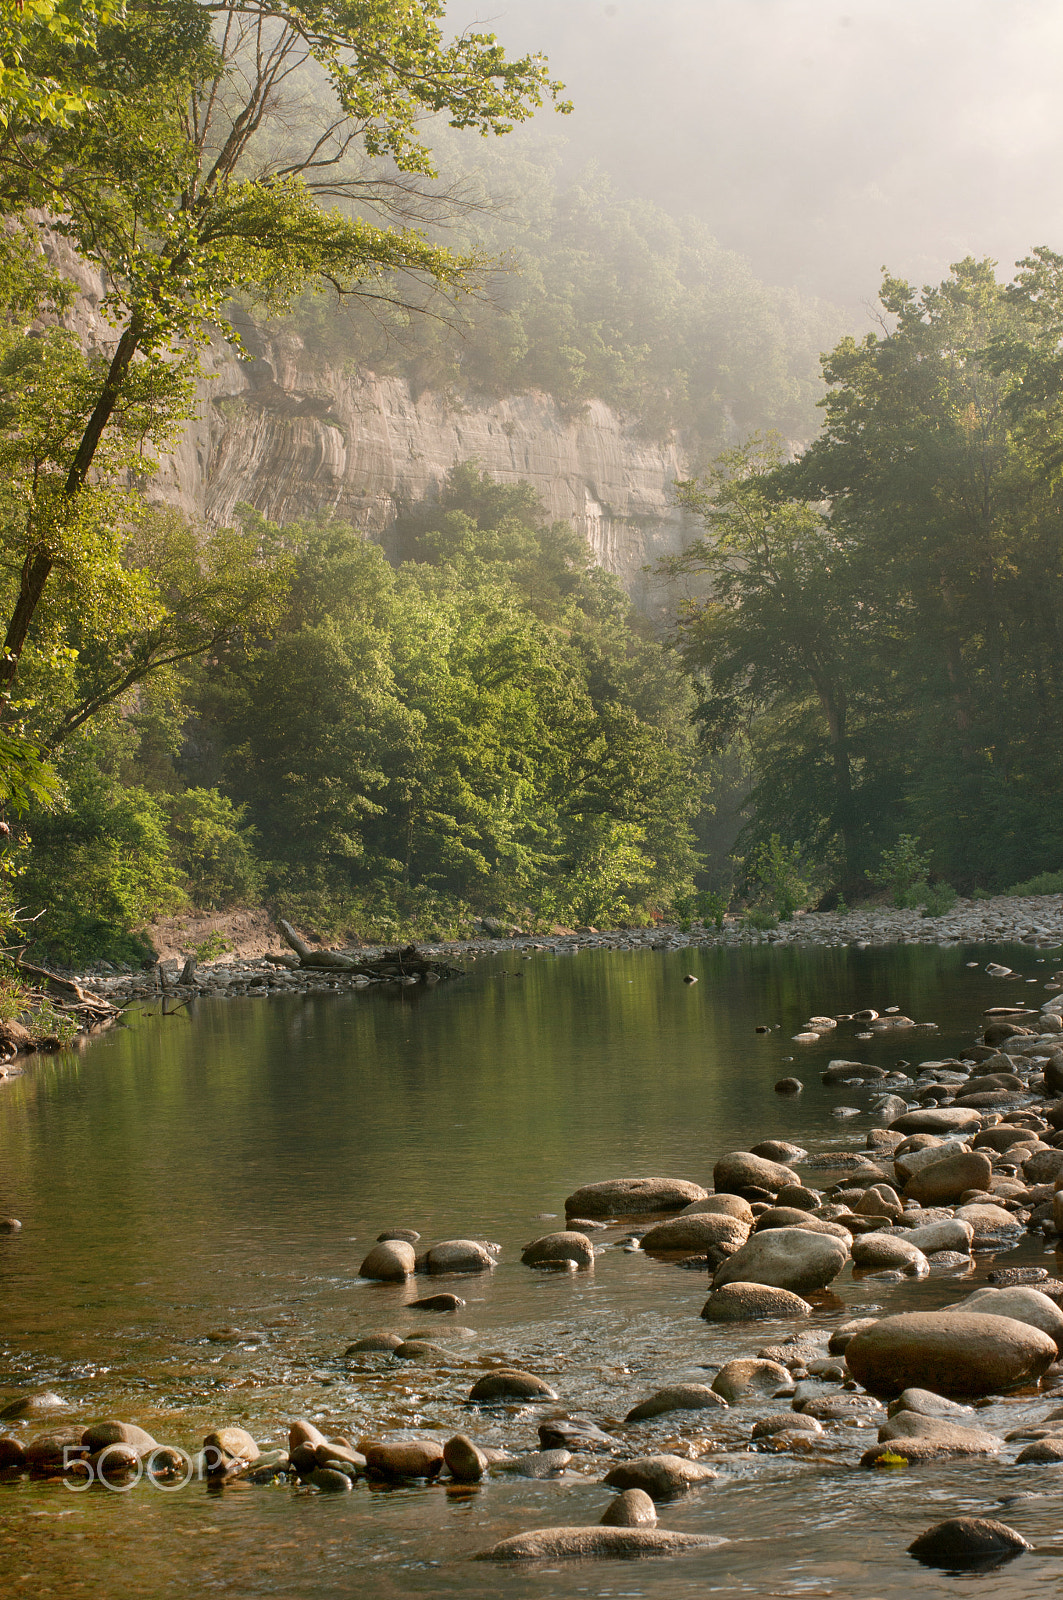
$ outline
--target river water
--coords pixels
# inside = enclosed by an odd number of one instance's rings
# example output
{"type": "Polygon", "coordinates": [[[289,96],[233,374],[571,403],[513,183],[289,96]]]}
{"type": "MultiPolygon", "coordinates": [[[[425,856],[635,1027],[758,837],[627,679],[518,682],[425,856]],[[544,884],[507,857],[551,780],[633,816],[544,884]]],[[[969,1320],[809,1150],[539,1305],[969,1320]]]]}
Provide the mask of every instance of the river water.
{"type": "MultiPolygon", "coordinates": [[[[987,1582],[1006,1600],[1063,1577],[1056,1468],[1012,1466],[1017,1444],[995,1461],[960,1461],[877,1475],[856,1466],[875,1429],[831,1426],[809,1456],[751,1453],[750,1423],[779,1403],[743,1403],[725,1414],[678,1412],[632,1428],[620,1421],[631,1406],[668,1382],[711,1382],[712,1369],[791,1332],[782,1324],[712,1326],[699,1319],[708,1277],[620,1248],[624,1227],[594,1235],[601,1252],[593,1274],[539,1274],[519,1264],[525,1242],[563,1225],[565,1196],[580,1184],[625,1175],[667,1175],[710,1185],[714,1160],[766,1137],[785,1137],[816,1151],[861,1146],[870,1118],[835,1119],[835,1105],[867,1106],[867,1091],[819,1083],[828,1058],[855,1055],[885,1066],[940,1058],[973,1038],[984,1007],[1040,1000],[1057,957],[1024,947],[550,953],[480,958],[461,981],[432,989],[207,1001],[165,1019],[146,1011],[85,1049],[39,1060],[0,1091],[0,1214],[21,1217],[22,1233],[0,1239],[0,1400],[34,1387],[56,1389],[73,1408],[54,1419],[122,1417],[191,1452],[212,1426],[246,1426],[262,1444],[283,1443],[293,1415],[350,1438],[467,1434],[518,1453],[536,1447],[538,1421],[565,1412],[599,1421],[624,1455],[669,1451],[713,1457],[720,1478],[659,1512],[662,1527],[727,1536],[729,1545],[680,1558],[517,1570],[469,1562],[475,1552],[521,1529],[596,1522],[612,1496],[598,1481],[609,1463],[581,1454],[557,1482],[493,1475],[480,1489],[358,1487],[345,1497],[243,1485],[71,1493],[56,1481],[0,1483],[0,1584],[34,1593],[226,1593],[328,1600],[334,1596],[636,1596],[750,1595],[871,1597],[965,1593],[987,1582]],[[376,1286],[358,1278],[358,1265],[380,1230],[415,1227],[424,1240],[483,1237],[501,1245],[500,1266],[486,1276],[376,1286]],[[1038,1547],[988,1580],[916,1568],[904,1548],[930,1522],[961,1512],[1002,1516],[1038,1547]],[[463,1404],[476,1375],[499,1358],[542,1374],[559,1391],[560,1404],[476,1414],[463,1404]],[[849,1023],[813,1047],[790,1041],[808,1015],[893,1006],[939,1029],[858,1042],[849,1023]],[[421,1332],[451,1351],[448,1360],[416,1365],[381,1356],[343,1362],[350,1341],[376,1331],[421,1332]],[[468,1301],[456,1318],[410,1310],[408,1301],[448,1287],[468,1301]],[[774,1081],[795,1073],[807,1084],[799,1099],[775,1096],[774,1081]],[[1004,983],[984,974],[992,958],[1020,973],[1004,983]]],[[[995,1259],[980,1256],[974,1273],[893,1286],[844,1274],[834,1285],[847,1310],[815,1318],[825,1335],[841,1316],[951,1304],[984,1279],[995,1259]]],[[[978,1419],[1000,1434],[1050,1409],[1043,1394],[996,1400],[978,1419]]],[[[995,1263],[1063,1265],[1032,1236],[995,1263]]]]}

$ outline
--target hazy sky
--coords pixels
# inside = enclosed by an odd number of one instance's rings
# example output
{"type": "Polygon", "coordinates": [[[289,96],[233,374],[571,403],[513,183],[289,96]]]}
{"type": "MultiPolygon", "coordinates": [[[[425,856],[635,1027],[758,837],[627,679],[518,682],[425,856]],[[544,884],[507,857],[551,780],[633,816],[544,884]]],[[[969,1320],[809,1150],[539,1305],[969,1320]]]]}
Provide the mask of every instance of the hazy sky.
{"type": "Polygon", "coordinates": [[[458,27],[478,19],[513,52],[542,48],[577,106],[572,118],[543,117],[548,130],[564,132],[580,156],[594,157],[624,185],[680,214],[693,212],[710,226],[722,243],[746,253],[762,276],[852,304],[873,301],[882,264],[918,282],[938,279],[963,254],[990,255],[1007,267],[1037,243],[1063,248],[1063,4],[1054,0],[532,0],[451,0],[447,14],[458,27]]]}

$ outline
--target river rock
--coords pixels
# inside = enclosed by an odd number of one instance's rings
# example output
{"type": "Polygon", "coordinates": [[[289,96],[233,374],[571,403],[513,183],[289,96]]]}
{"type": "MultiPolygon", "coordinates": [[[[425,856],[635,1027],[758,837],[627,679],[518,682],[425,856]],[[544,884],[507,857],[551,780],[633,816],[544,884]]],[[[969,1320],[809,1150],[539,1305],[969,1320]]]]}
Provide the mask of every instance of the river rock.
{"type": "Polygon", "coordinates": [[[889,1123],[890,1130],[908,1134],[925,1132],[939,1135],[960,1132],[974,1132],[981,1128],[982,1118],[977,1110],[965,1108],[936,1107],[906,1112],[889,1123]]]}
{"type": "Polygon", "coordinates": [[[777,1163],[788,1165],[800,1160],[809,1154],[805,1148],[788,1141],[770,1139],[760,1142],[751,1148],[751,1154],[777,1163]]]}
{"type": "Polygon", "coordinates": [[[796,1431],[820,1435],[823,1431],[821,1421],[804,1413],[792,1412],[772,1413],[758,1420],[753,1426],[751,1436],[753,1440],[772,1436],[782,1432],[788,1433],[796,1431]]]}
{"type": "Polygon", "coordinates": [[[775,1092],[781,1095],[796,1095],[803,1092],[804,1085],[802,1081],[794,1076],[778,1080],[774,1086],[775,1092]]]}
{"type": "Polygon", "coordinates": [[[781,1387],[790,1384],[789,1370],[776,1362],[754,1358],[739,1358],[726,1363],[716,1375],[711,1386],[713,1391],[730,1404],[754,1396],[772,1394],[781,1387]]]}
{"type": "Polygon", "coordinates": [[[1026,1539],[1012,1528],[994,1519],[967,1517],[958,1517],[935,1524],[918,1537],[908,1548],[910,1553],[925,1564],[949,1567],[976,1564],[1017,1555],[1032,1548],[1026,1539]]]}
{"type": "Polygon", "coordinates": [[[828,1340],[828,1352],[832,1355],[839,1355],[843,1354],[848,1344],[855,1335],[867,1328],[874,1326],[879,1319],[875,1317],[867,1317],[849,1320],[832,1331],[828,1340]]]}
{"type": "Polygon", "coordinates": [[[419,1232],[413,1229],[399,1228],[384,1231],[377,1236],[377,1242],[402,1241],[415,1246],[420,1240],[421,1236],[419,1232]]]}
{"type": "Polygon", "coordinates": [[[364,1450],[367,1471],[375,1475],[393,1479],[410,1478],[435,1478],[444,1465],[444,1450],[436,1439],[369,1443],[364,1450]]]}
{"type": "Polygon", "coordinates": [[[903,1410],[924,1415],[957,1419],[974,1415],[974,1408],[954,1401],[921,1388],[910,1387],[889,1403],[887,1413],[891,1418],[903,1410]]]}
{"type": "Polygon", "coordinates": [[[328,1440],[315,1446],[314,1453],[316,1464],[320,1467],[339,1466],[346,1470],[351,1468],[355,1475],[365,1470],[366,1460],[363,1453],[337,1441],[328,1440]]]}
{"type": "Polygon", "coordinates": [[[955,1457],[984,1454],[986,1452],[966,1449],[962,1442],[958,1445],[939,1438],[903,1438],[876,1444],[864,1452],[859,1463],[862,1468],[876,1468],[896,1465],[901,1460],[913,1466],[955,1457]]]}
{"type": "Polygon", "coordinates": [[[402,1282],[412,1275],[415,1269],[416,1256],[412,1244],[407,1241],[396,1239],[375,1244],[363,1260],[358,1275],[375,1281],[402,1282]]]}
{"type": "Polygon", "coordinates": [[[815,1211],[823,1196],[818,1192],[809,1189],[796,1182],[785,1186],[776,1194],[775,1203],[777,1208],[797,1209],[804,1212],[815,1211]]]}
{"type": "Polygon", "coordinates": [[[1022,1285],[1003,1288],[986,1287],[976,1291],[951,1308],[954,1312],[967,1314],[978,1313],[1011,1318],[1041,1330],[1056,1342],[1057,1350],[1063,1353],[1063,1311],[1053,1300],[1033,1287],[1022,1285]]]}
{"type": "Polygon", "coordinates": [[[496,1264],[496,1258],[481,1241],[466,1239],[455,1239],[440,1242],[432,1246],[423,1257],[423,1269],[430,1274],[460,1273],[464,1274],[479,1273],[492,1270],[496,1264]]]}
{"type": "Polygon", "coordinates": [[[1063,1461],[1063,1437],[1048,1436],[1032,1442],[1024,1447],[1016,1457],[1015,1465],[1032,1463],[1049,1464],[1056,1464],[1063,1461]]]}
{"type": "Polygon", "coordinates": [[[22,1443],[9,1435],[0,1436],[0,1473],[21,1471],[26,1467],[26,1461],[25,1451],[22,1443]]]}
{"type": "Polygon", "coordinates": [[[873,1232],[854,1238],[851,1250],[852,1258],[856,1266],[864,1270],[876,1270],[896,1268],[911,1276],[926,1276],[930,1270],[925,1254],[907,1238],[884,1232],[873,1232]]]}
{"type": "Polygon", "coordinates": [[[655,1225],[642,1238],[641,1247],[644,1252],[652,1254],[678,1252],[703,1254],[713,1248],[719,1248],[730,1252],[740,1247],[749,1236],[749,1225],[735,1217],[717,1213],[688,1214],[655,1225]]]}
{"type": "Polygon", "coordinates": [[[464,1435],[456,1435],[447,1441],[443,1448],[443,1458],[452,1478],[457,1482],[468,1483],[480,1482],[487,1470],[487,1459],[475,1444],[464,1435]]]}
{"type": "Polygon", "coordinates": [[[902,1410],[889,1419],[880,1427],[878,1435],[879,1442],[913,1439],[930,1439],[941,1445],[949,1447],[950,1453],[974,1455],[997,1454],[1003,1442],[997,1436],[975,1427],[966,1426],[951,1419],[902,1410]]]}
{"type": "Polygon", "coordinates": [[[693,1202],[707,1197],[707,1191],[699,1185],[687,1181],[664,1178],[627,1178],[599,1182],[581,1187],[565,1200],[566,1216],[586,1216],[591,1219],[613,1216],[645,1215],[679,1210],[693,1202]]]}
{"type": "Polygon", "coordinates": [[[717,1193],[731,1192],[741,1194],[744,1190],[759,1189],[774,1194],[787,1185],[794,1183],[795,1175],[788,1166],[759,1157],[749,1152],[733,1152],[724,1156],[715,1164],[713,1173],[714,1187],[717,1193]]]}
{"type": "Polygon", "coordinates": [[[871,1395],[847,1392],[826,1394],[819,1394],[799,1399],[796,1393],[792,1403],[796,1413],[809,1416],[820,1421],[835,1421],[872,1415],[883,1410],[881,1403],[871,1395]]]}
{"type": "Polygon", "coordinates": [[[541,1449],[593,1450],[613,1445],[616,1441],[592,1421],[585,1418],[557,1417],[548,1419],[540,1423],[537,1430],[541,1449]]]}
{"type": "Polygon", "coordinates": [[[448,1361],[452,1359],[451,1353],[444,1347],[427,1340],[414,1337],[410,1337],[395,1347],[392,1353],[395,1359],[425,1361],[448,1361]]]}
{"type": "Polygon", "coordinates": [[[208,1476],[223,1472],[227,1474],[236,1463],[241,1462],[250,1465],[258,1460],[260,1453],[259,1445],[246,1430],[236,1427],[224,1427],[212,1431],[205,1436],[202,1447],[207,1459],[208,1476]]]}
{"type": "Polygon", "coordinates": [[[604,1479],[605,1484],[618,1489],[641,1488],[656,1501],[677,1498],[692,1488],[717,1477],[716,1470],[700,1462],[668,1454],[662,1454],[633,1459],[620,1463],[611,1469],[604,1479]]]}
{"type": "Polygon", "coordinates": [[[657,1520],[656,1508],[652,1498],[641,1489],[631,1488],[624,1491],[616,1497],[607,1509],[600,1520],[602,1526],[624,1527],[651,1526],[655,1525],[657,1520]]]}
{"type": "Polygon", "coordinates": [[[536,1480],[548,1480],[560,1476],[571,1462],[572,1453],[564,1449],[553,1449],[531,1452],[518,1458],[497,1464],[499,1470],[536,1480]]]}
{"type": "Polygon", "coordinates": [[[50,1414],[58,1410],[69,1409],[69,1403],[53,1391],[46,1390],[18,1396],[8,1402],[0,1410],[0,1422],[34,1418],[50,1414]]]}
{"type": "Polygon", "coordinates": [[[1055,1341],[1040,1330],[1006,1317],[947,1312],[909,1313],[883,1317],[851,1339],[844,1352],[847,1365],[858,1382],[876,1394],[894,1395],[913,1385],[926,1386],[947,1395],[980,1395],[998,1393],[1038,1380],[1057,1356],[1055,1341]]]}
{"type": "Polygon", "coordinates": [[[469,1401],[475,1403],[495,1403],[510,1400],[558,1400],[558,1394],[541,1378],[518,1369],[497,1369],[480,1378],[474,1385],[469,1394],[469,1401]]]}
{"type": "Polygon", "coordinates": [[[66,1460],[75,1459],[84,1448],[82,1444],[83,1427],[79,1425],[69,1425],[48,1430],[37,1435],[25,1446],[25,1465],[33,1475],[46,1476],[61,1474],[65,1470],[66,1460]]]}
{"type": "Polygon", "coordinates": [[[841,1224],[809,1213],[802,1208],[777,1205],[765,1210],[756,1218],[754,1233],[769,1231],[774,1228],[800,1228],[807,1231],[825,1233],[844,1240],[847,1246],[851,1241],[851,1233],[841,1224]]]}
{"type": "Polygon", "coordinates": [[[948,1205],[958,1203],[965,1192],[972,1189],[986,1190],[992,1180],[993,1170],[990,1158],[980,1150],[952,1152],[916,1171],[904,1187],[904,1197],[925,1206],[948,1205]]]}
{"type": "Polygon", "coordinates": [[[318,1445],[323,1445],[329,1442],[324,1434],[311,1422],[303,1418],[296,1418],[289,1424],[288,1437],[289,1451],[292,1452],[301,1446],[307,1445],[315,1449],[318,1445]]]}
{"type": "Polygon", "coordinates": [[[306,1480],[323,1493],[351,1492],[353,1486],[351,1478],[337,1467],[319,1466],[309,1473],[306,1480]]]}
{"type": "Polygon", "coordinates": [[[430,1295],[408,1303],[408,1309],[416,1309],[439,1313],[455,1312],[466,1305],[466,1301],[453,1293],[443,1293],[436,1295],[430,1295]]]}
{"type": "Polygon", "coordinates": [[[639,1422],[678,1410],[698,1410],[727,1409],[727,1404],[723,1396],[705,1384],[681,1384],[659,1390],[630,1410],[623,1420],[628,1424],[639,1422]]]}
{"type": "Polygon", "coordinates": [[[375,1353],[391,1353],[404,1343],[402,1336],[390,1333],[378,1333],[364,1336],[347,1347],[344,1353],[344,1357],[375,1353]]]}
{"type": "Polygon", "coordinates": [[[682,1533],[644,1527],[620,1527],[599,1525],[595,1527],[560,1527],[535,1530],[512,1536],[477,1554],[473,1559],[506,1562],[580,1560],[596,1558],[611,1559],[671,1555],[720,1546],[728,1541],[716,1536],[682,1533]]]}
{"type": "Polygon", "coordinates": [[[971,1225],[973,1233],[972,1249],[988,1247],[1010,1238],[1014,1239],[1025,1231],[1023,1224],[1004,1208],[991,1203],[966,1203],[956,1209],[955,1216],[971,1225]]]}
{"type": "Polygon", "coordinates": [[[755,1215],[748,1201],[740,1196],[732,1194],[714,1194],[692,1203],[684,1208],[679,1216],[689,1216],[705,1214],[715,1215],[719,1214],[728,1215],[751,1226],[755,1219],[755,1215]]]}
{"type": "Polygon", "coordinates": [[[90,1425],[82,1434],[82,1443],[94,1454],[113,1445],[121,1444],[129,1446],[140,1455],[146,1455],[159,1448],[158,1443],[147,1431],[134,1424],[121,1421],[105,1421],[90,1425]]]}
{"type": "Polygon", "coordinates": [[[701,1315],[706,1321],[728,1322],[785,1319],[811,1315],[812,1306],[795,1293],[773,1286],[750,1282],[725,1284],[712,1292],[702,1308],[701,1315]]]}
{"type": "Polygon", "coordinates": [[[786,1289],[800,1295],[825,1287],[840,1273],[848,1258],[848,1249],[842,1240],[831,1235],[809,1231],[802,1228],[783,1228],[755,1234],[717,1270],[713,1280],[714,1289],[735,1282],[748,1282],[786,1289]]]}
{"type": "Polygon", "coordinates": [[[879,1081],[887,1076],[886,1072],[881,1068],[868,1064],[850,1061],[834,1060],[829,1063],[827,1068],[821,1075],[822,1083],[829,1085],[857,1079],[868,1082],[879,1081]]]}
{"type": "Polygon", "coordinates": [[[901,1215],[903,1208],[900,1198],[895,1190],[884,1182],[867,1186],[855,1207],[855,1213],[860,1216],[881,1217],[891,1220],[901,1215]]]}
{"type": "Polygon", "coordinates": [[[956,1251],[963,1255],[969,1254],[974,1234],[971,1224],[960,1218],[952,1217],[919,1226],[904,1229],[904,1236],[926,1255],[942,1251],[956,1251]]]}
{"type": "Polygon", "coordinates": [[[521,1258],[524,1265],[533,1266],[569,1261],[584,1270],[593,1268],[595,1259],[593,1246],[585,1234],[574,1231],[559,1231],[543,1236],[524,1247],[521,1258]]]}

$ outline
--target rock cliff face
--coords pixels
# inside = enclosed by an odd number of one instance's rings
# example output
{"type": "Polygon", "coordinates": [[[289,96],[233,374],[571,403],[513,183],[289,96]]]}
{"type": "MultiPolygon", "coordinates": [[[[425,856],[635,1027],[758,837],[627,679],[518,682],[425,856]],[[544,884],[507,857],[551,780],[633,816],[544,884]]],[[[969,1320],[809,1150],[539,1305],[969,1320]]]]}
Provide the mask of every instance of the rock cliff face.
{"type": "Polygon", "coordinates": [[[497,399],[450,400],[430,391],[414,396],[406,380],[311,366],[298,339],[286,337],[261,344],[252,360],[241,360],[220,346],[213,353],[198,420],[189,426],[178,450],[165,462],[158,488],[165,497],[212,524],[229,522],[241,501],[279,522],[318,511],[340,518],[384,544],[398,511],[435,492],[452,465],[471,459],[501,482],[530,481],[553,517],[566,519],[589,540],[599,562],[645,603],[648,598],[642,566],[682,547],[694,533],[688,519],[670,504],[672,484],[687,474],[677,447],[644,441],[603,403],[594,401],[577,419],[565,418],[551,397],[536,393],[497,399]]]}
{"type": "MultiPolygon", "coordinates": [[[[299,338],[287,333],[269,338],[253,327],[245,333],[246,360],[220,341],[207,352],[198,414],[164,462],[151,491],[207,524],[224,525],[243,501],[280,523],[315,511],[341,518],[384,545],[398,511],[435,492],[452,465],[471,459],[501,482],[530,481],[553,518],[566,519],[587,538],[601,565],[617,575],[638,603],[655,610],[664,594],[641,569],[684,546],[696,531],[689,518],[671,505],[672,483],[690,474],[676,445],[649,443],[602,402],[592,402],[578,418],[565,417],[550,396],[534,393],[497,399],[467,397],[460,403],[429,391],[415,396],[404,379],[343,371],[311,361],[299,338]]],[[[115,335],[100,313],[102,283],[61,241],[52,240],[50,252],[81,286],[81,297],[69,321],[88,345],[106,351],[115,335]]]]}

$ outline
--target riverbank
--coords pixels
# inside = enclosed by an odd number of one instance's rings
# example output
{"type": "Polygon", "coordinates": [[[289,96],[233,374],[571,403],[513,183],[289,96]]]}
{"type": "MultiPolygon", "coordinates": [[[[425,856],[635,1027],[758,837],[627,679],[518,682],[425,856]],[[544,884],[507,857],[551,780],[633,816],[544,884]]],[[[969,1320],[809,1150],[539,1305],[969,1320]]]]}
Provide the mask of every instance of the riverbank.
{"type": "MultiPolygon", "coordinates": [[[[583,950],[654,951],[758,945],[868,948],[896,944],[949,946],[1020,943],[1052,951],[1063,945],[1063,895],[960,900],[948,914],[931,919],[913,911],[877,905],[842,913],[799,912],[792,920],[769,930],[755,929],[739,918],[726,918],[722,927],[696,925],[687,930],[671,925],[550,935],[522,934],[420,945],[425,954],[466,961],[484,954],[514,953],[528,959],[538,954],[574,955],[583,950]]],[[[119,1005],[164,997],[180,1002],[197,996],[264,995],[273,992],[321,993],[367,988],[383,980],[320,969],[292,970],[278,964],[282,954],[291,957],[283,940],[263,910],[212,915],[209,931],[184,920],[184,944],[177,944],[179,929],[169,926],[158,969],[151,971],[95,969],[78,976],[82,989],[119,1005]],[[192,983],[179,984],[186,954],[211,936],[232,946],[223,956],[197,966],[192,983]]],[[[367,946],[354,953],[366,958],[382,955],[384,946],[367,946]]],[[[419,980],[408,977],[395,980],[411,987],[419,980]]]]}

